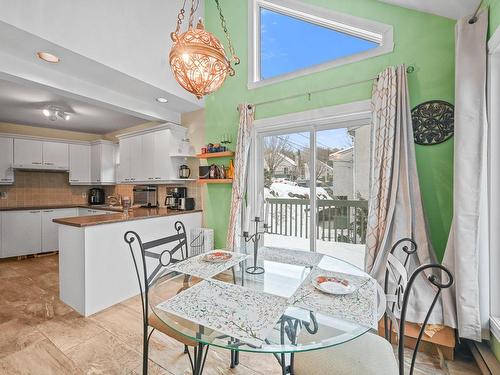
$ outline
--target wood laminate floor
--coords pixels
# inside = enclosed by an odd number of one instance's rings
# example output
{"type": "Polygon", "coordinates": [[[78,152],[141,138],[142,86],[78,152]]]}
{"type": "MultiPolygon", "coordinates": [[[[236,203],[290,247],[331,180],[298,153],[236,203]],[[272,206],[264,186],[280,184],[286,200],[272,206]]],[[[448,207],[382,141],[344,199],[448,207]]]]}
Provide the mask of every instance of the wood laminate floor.
{"type": "MultiPolygon", "coordinates": [[[[133,298],[87,318],[83,318],[58,298],[58,272],[57,255],[19,260],[5,260],[0,262],[0,374],[54,375],[65,374],[141,374],[142,333],[140,298],[133,298]]],[[[280,369],[272,355],[242,353],[239,366],[235,369],[229,369],[229,352],[219,349],[209,351],[204,375],[236,374],[259,375],[281,375],[280,369]]],[[[179,375],[190,374],[188,358],[183,353],[183,345],[155,331],[152,337],[150,349],[150,375],[179,375]]],[[[415,374],[481,374],[469,356],[459,356],[456,361],[446,363],[446,369],[440,369],[438,358],[424,354],[419,354],[415,374]]]]}

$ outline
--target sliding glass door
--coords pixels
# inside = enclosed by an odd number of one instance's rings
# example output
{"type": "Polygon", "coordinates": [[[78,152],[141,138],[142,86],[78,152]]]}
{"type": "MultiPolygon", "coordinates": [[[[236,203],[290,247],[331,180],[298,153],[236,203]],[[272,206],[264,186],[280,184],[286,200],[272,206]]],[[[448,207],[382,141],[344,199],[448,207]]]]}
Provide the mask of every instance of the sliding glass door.
{"type": "Polygon", "coordinates": [[[331,126],[323,126],[317,130],[312,127],[301,127],[305,131],[291,132],[281,131],[261,132],[256,151],[257,171],[260,175],[256,197],[263,197],[266,205],[264,217],[269,227],[268,232],[264,237],[264,246],[320,252],[342,257],[359,264],[364,257],[364,246],[366,238],[367,201],[369,188],[370,162],[370,129],[368,125],[348,127],[331,126]]]}

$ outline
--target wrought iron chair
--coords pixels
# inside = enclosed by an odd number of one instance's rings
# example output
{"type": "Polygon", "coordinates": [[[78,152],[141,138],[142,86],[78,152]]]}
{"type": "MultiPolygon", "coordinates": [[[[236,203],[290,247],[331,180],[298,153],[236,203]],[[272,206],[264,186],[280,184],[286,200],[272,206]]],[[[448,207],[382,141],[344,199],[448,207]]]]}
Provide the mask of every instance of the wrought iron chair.
{"type": "Polygon", "coordinates": [[[143,374],[147,375],[148,371],[148,362],[149,340],[155,329],[171,337],[184,344],[184,352],[188,354],[193,372],[198,371],[200,366],[203,366],[205,361],[208,350],[208,345],[205,350],[198,348],[198,344],[195,340],[191,340],[178,332],[169,327],[165,324],[154,314],[149,314],[149,303],[148,296],[151,285],[161,276],[165,274],[167,265],[186,259],[188,256],[188,248],[186,231],[182,222],[177,221],[174,225],[177,234],[143,243],[139,235],[133,231],[127,231],[124,236],[125,242],[129,245],[138,280],[141,297],[143,317],[143,374]],[[157,261],[157,264],[152,271],[148,274],[146,257],[157,261]],[[136,255],[134,249],[134,243],[136,243],[140,250],[140,260],[136,255]],[[194,359],[191,356],[188,347],[193,347],[194,359]],[[153,250],[158,248],[159,252],[153,250]]]}
{"type": "Polygon", "coordinates": [[[410,293],[415,280],[419,277],[425,276],[431,286],[435,291],[435,295],[424,320],[416,341],[411,363],[409,369],[409,375],[413,374],[416,357],[425,327],[442,290],[450,287],[453,283],[453,276],[445,267],[439,264],[427,264],[419,266],[407,280],[406,267],[412,254],[417,250],[414,240],[404,239],[397,242],[391,249],[388,255],[384,287],[387,303],[384,316],[385,334],[387,340],[373,333],[367,333],[358,338],[334,348],[295,354],[294,375],[317,375],[321,374],[344,375],[358,374],[375,375],[381,374],[390,375],[405,375],[404,353],[405,329],[405,322],[410,293]],[[394,354],[393,348],[390,342],[393,324],[397,327],[398,339],[398,359],[394,354]],[[409,242],[412,247],[403,246],[402,250],[406,253],[403,264],[394,255],[394,250],[404,242],[409,242]],[[446,276],[447,280],[443,282],[434,274],[422,275],[426,270],[441,270],[446,276]],[[397,284],[390,293],[388,279],[392,275],[397,284]],[[396,316],[400,313],[399,322],[396,316]]]}

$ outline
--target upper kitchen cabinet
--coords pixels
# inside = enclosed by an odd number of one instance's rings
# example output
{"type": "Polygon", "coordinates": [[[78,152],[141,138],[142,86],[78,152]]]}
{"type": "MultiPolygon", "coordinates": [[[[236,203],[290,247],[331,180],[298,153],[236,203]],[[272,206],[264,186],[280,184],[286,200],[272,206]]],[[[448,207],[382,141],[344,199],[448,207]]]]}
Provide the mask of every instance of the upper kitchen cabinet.
{"type": "Polygon", "coordinates": [[[68,144],[61,142],[47,141],[28,139],[16,138],[14,141],[14,168],[30,169],[69,170],[69,161],[68,144]]]}
{"type": "Polygon", "coordinates": [[[40,169],[43,168],[43,142],[38,140],[23,139],[19,139],[15,138],[14,141],[14,167],[19,168],[36,168],[40,169]]]}
{"type": "Polygon", "coordinates": [[[144,164],[142,155],[144,151],[143,149],[142,136],[136,136],[127,138],[120,139],[119,147],[120,161],[118,168],[119,182],[124,183],[132,183],[141,182],[145,180],[143,168],[144,164]]]}
{"type": "Polygon", "coordinates": [[[55,142],[48,142],[44,141],[42,144],[42,152],[43,164],[45,168],[49,169],[68,170],[69,168],[69,149],[67,143],[55,142]]]}
{"type": "Polygon", "coordinates": [[[69,180],[70,184],[77,185],[85,185],[91,183],[91,146],[84,144],[70,144],[69,147],[69,180]]]}
{"type": "Polygon", "coordinates": [[[171,156],[171,153],[178,150],[180,142],[186,135],[187,130],[183,127],[172,124],[166,124],[144,131],[131,133],[120,136],[119,146],[120,160],[118,168],[118,181],[122,183],[146,183],[153,184],[175,182],[179,182],[177,173],[180,160],[171,156]]]}
{"type": "Polygon", "coordinates": [[[92,184],[96,184],[103,185],[116,183],[115,170],[116,161],[115,148],[113,142],[100,140],[92,143],[91,148],[91,180],[92,184]]]}
{"type": "Polygon", "coordinates": [[[13,138],[0,137],[0,184],[11,184],[14,182],[13,161],[13,138]]]}

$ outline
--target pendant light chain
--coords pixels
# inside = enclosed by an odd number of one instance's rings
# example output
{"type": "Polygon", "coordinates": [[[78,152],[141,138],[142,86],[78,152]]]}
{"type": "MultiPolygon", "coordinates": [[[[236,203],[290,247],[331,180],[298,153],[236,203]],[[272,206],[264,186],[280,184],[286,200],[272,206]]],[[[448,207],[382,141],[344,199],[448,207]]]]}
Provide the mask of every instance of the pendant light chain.
{"type": "Polygon", "coordinates": [[[181,25],[184,19],[185,12],[186,0],[184,0],[183,5],[180,11],[179,12],[177,21],[176,30],[170,34],[173,41],[176,41],[177,39],[178,33],[179,35],[181,25]]]}
{"type": "Polygon", "coordinates": [[[219,12],[220,19],[221,21],[221,25],[225,34],[226,38],[228,42],[228,47],[235,65],[237,65],[240,63],[240,59],[237,57],[228,31],[226,22],[224,17],[222,11],[219,1],[220,0],[215,0],[216,5],[219,12]]]}
{"type": "Polygon", "coordinates": [[[199,5],[199,0],[192,0],[191,5],[190,13],[189,18],[189,27],[192,27],[194,24],[194,15],[199,5]],[[196,2],[196,7],[195,5],[196,2]]]}

